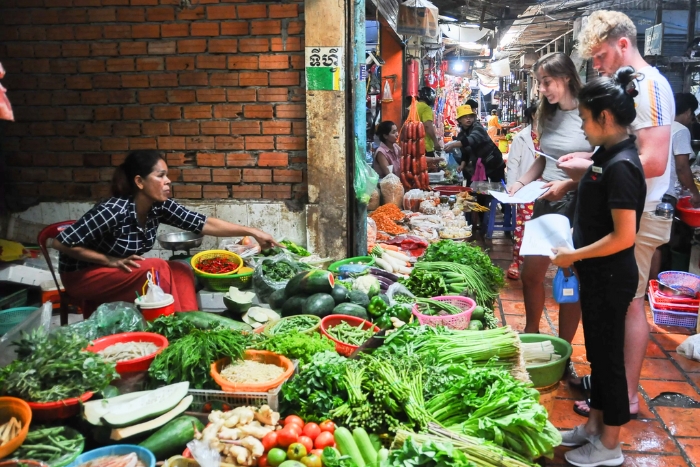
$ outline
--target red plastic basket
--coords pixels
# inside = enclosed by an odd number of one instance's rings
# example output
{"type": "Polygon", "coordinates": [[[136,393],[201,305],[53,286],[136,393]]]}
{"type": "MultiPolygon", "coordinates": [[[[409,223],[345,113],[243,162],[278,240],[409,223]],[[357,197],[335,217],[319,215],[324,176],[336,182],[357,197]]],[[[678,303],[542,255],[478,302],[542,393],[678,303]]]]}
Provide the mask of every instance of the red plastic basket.
{"type": "Polygon", "coordinates": [[[676,206],[676,210],[678,213],[681,220],[689,226],[693,228],[700,228],[700,210],[696,209],[693,209],[690,203],[690,197],[683,197],[678,200],[678,202],[676,206]]]}
{"type": "Polygon", "coordinates": [[[130,360],[119,362],[116,365],[116,371],[121,374],[147,371],[157,354],[169,345],[168,339],[159,334],[147,332],[129,332],[127,333],[121,333],[108,336],[95,340],[86,350],[96,353],[114,344],[130,342],[151,342],[160,348],[155,352],[146,356],[130,360]]]}
{"type": "Polygon", "coordinates": [[[651,305],[658,310],[663,310],[687,312],[697,314],[700,307],[700,299],[697,299],[666,295],[659,290],[658,281],[654,280],[651,280],[649,285],[648,294],[651,305]]]}
{"type": "Polygon", "coordinates": [[[375,333],[380,331],[380,328],[367,321],[360,318],[348,315],[329,315],[321,320],[321,324],[320,329],[322,334],[334,342],[336,351],[341,355],[345,356],[349,356],[360,347],[338,341],[327,332],[327,329],[338,325],[343,322],[346,322],[352,326],[356,327],[363,323],[363,329],[373,329],[375,333]]]}
{"type": "Polygon", "coordinates": [[[94,392],[87,392],[78,398],[72,398],[59,401],[42,403],[32,402],[27,401],[27,403],[32,410],[33,419],[39,421],[46,421],[69,418],[80,413],[81,402],[85,402],[93,396],[94,392]]]}
{"type": "Polygon", "coordinates": [[[476,306],[475,301],[467,297],[455,296],[441,296],[439,297],[433,297],[432,300],[447,302],[463,310],[462,312],[454,315],[436,316],[425,315],[420,313],[417,303],[413,308],[412,312],[417,318],[420,324],[436,327],[437,326],[444,326],[449,328],[458,330],[467,329],[469,325],[472,313],[476,306]]]}

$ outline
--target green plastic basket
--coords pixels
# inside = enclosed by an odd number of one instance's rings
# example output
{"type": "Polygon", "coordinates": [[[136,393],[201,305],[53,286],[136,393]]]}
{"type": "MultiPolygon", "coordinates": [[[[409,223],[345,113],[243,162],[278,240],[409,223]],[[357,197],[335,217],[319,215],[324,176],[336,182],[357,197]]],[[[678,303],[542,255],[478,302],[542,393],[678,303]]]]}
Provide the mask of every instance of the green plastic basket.
{"type": "Polygon", "coordinates": [[[374,258],[371,256],[360,256],[349,258],[332,263],[328,268],[329,272],[337,273],[340,267],[349,264],[363,264],[369,266],[373,266],[375,262],[374,258]]]}
{"type": "Polygon", "coordinates": [[[197,277],[205,288],[205,289],[216,292],[228,292],[230,287],[236,287],[240,290],[244,290],[250,288],[252,284],[253,271],[251,271],[239,274],[234,274],[227,276],[221,276],[217,277],[210,275],[196,274],[197,277]]]}
{"type": "Polygon", "coordinates": [[[20,324],[32,313],[37,310],[37,307],[18,307],[0,311],[0,335],[4,335],[14,327],[19,324],[20,324]]]}
{"type": "Polygon", "coordinates": [[[528,343],[551,341],[555,350],[561,357],[559,360],[537,365],[526,366],[526,369],[535,388],[541,388],[549,386],[560,381],[564,374],[568,360],[571,356],[572,352],[572,346],[566,341],[557,337],[544,334],[520,334],[520,338],[521,342],[528,343]]]}

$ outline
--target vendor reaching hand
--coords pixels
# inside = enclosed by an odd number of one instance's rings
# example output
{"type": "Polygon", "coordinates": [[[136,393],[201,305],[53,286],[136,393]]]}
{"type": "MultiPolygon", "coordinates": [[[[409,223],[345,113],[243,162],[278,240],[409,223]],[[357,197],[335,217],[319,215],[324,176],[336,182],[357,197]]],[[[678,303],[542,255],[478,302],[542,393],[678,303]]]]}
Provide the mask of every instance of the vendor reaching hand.
{"type": "Polygon", "coordinates": [[[461,148],[462,154],[462,161],[459,168],[463,173],[466,180],[470,180],[470,176],[466,169],[469,160],[475,164],[479,159],[484,166],[487,178],[493,182],[499,182],[505,178],[505,165],[501,152],[491,139],[486,130],[477,119],[475,111],[468,105],[464,105],[457,108],[457,119],[461,132],[456,136],[456,140],[445,145],[446,151],[456,148],[461,148]]]}
{"type": "Polygon", "coordinates": [[[231,223],[188,210],[170,198],[171,191],[167,164],[159,152],[150,150],[132,151],[114,173],[112,184],[113,197],[97,205],[58,235],[51,246],[59,251],[59,270],[66,292],[74,298],[101,303],[120,301],[132,302],[135,297],[134,291],[140,290],[146,281],[146,275],[153,268],[158,274],[163,292],[173,295],[175,311],[197,310],[193,272],[186,264],[141,256],[153,248],[159,224],[163,223],[192,232],[224,237],[253,236],[263,249],[277,244],[270,235],[260,230],[231,223]]]}

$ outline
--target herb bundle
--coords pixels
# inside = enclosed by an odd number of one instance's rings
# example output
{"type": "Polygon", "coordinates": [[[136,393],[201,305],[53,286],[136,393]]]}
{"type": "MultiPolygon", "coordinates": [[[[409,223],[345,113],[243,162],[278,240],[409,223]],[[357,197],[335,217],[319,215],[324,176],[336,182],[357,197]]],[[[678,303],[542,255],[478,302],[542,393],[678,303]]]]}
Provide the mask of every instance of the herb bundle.
{"type": "Polygon", "coordinates": [[[305,364],[310,362],[315,354],[328,351],[334,353],[335,345],[332,341],[317,333],[307,334],[294,330],[283,334],[277,334],[253,345],[253,349],[270,351],[276,353],[286,356],[287,358],[299,360],[300,364],[305,364]]]}

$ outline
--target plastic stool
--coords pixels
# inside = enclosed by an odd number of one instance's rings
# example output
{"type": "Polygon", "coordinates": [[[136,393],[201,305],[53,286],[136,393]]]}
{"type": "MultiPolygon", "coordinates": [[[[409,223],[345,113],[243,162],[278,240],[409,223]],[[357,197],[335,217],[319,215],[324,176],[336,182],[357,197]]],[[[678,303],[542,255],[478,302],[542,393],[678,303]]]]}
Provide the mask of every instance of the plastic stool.
{"type": "Polygon", "coordinates": [[[496,212],[498,208],[498,201],[492,197],[489,205],[489,210],[486,234],[486,238],[492,238],[494,231],[499,231],[510,232],[515,230],[516,216],[516,204],[507,204],[504,213],[504,218],[502,222],[496,222],[496,212]]]}

